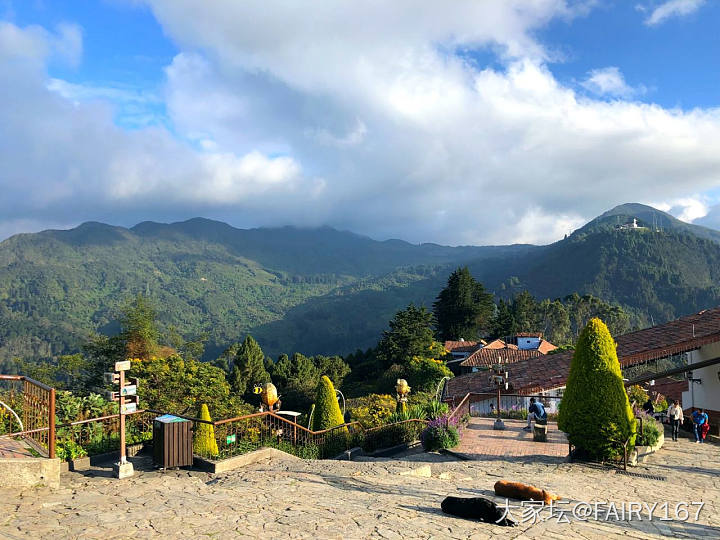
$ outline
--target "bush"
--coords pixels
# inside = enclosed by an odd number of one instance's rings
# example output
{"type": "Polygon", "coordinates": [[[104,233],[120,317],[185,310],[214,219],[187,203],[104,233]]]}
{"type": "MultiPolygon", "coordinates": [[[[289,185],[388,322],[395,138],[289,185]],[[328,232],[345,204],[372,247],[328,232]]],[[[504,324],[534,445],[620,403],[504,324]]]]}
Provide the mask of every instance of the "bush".
{"type": "Polygon", "coordinates": [[[388,448],[402,444],[416,441],[425,424],[420,422],[406,422],[402,423],[395,423],[371,430],[366,432],[361,444],[364,451],[369,452],[373,452],[379,449],[388,448]]]}
{"type": "Polygon", "coordinates": [[[641,408],[645,402],[646,403],[649,397],[648,393],[639,385],[631,385],[627,390],[628,397],[630,402],[634,402],[641,408]]]}
{"type": "Polygon", "coordinates": [[[447,403],[443,403],[436,400],[431,400],[426,404],[425,409],[427,417],[431,420],[433,420],[449,412],[449,406],[447,403]]]}
{"type": "Polygon", "coordinates": [[[571,363],[570,371],[558,418],[558,427],[567,434],[569,442],[576,447],[578,453],[593,459],[610,459],[619,457],[623,442],[629,439],[628,451],[634,446],[636,423],[623,383],[615,344],[606,325],[599,318],[592,318],[580,335],[571,363]]]}
{"type": "Polygon", "coordinates": [[[642,418],[642,433],[638,433],[636,441],[636,445],[643,446],[653,446],[658,443],[661,433],[663,433],[663,427],[651,416],[640,410],[636,410],[635,413],[636,417],[642,418]]]}
{"type": "Polygon", "coordinates": [[[327,376],[323,376],[317,388],[315,404],[315,409],[313,417],[313,431],[320,431],[344,424],[344,418],[340,409],[333,384],[327,376]]]}
{"type": "Polygon", "coordinates": [[[421,434],[421,439],[422,445],[425,451],[436,451],[442,449],[452,448],[458,445],[460,441],[460,435],[457,424],[454,420],[450,420],[446,414],[429,423],[421,434]]]}
{"type": "Polygon", "coordinates": [[[388,419],[388,423],[394,423],[401,422],[413,419],[423,420],[427,417],[427,413],[424,406],[418,405],[412,405],[414,406],[407,407],[401,412],[397,412],[392,414],[388,419]]]}
{"type": "Polygon", "coordinates": [[[56,449],[56,457],[63,461],[68,461],[87,456],[88,455],[83,447],[71,440],[66,440],[58,443],[56,449]]]}
{"type": "Polygon", "coordinates": [[[348,410],[353,421],[357,421],[366,429],[379,426],[387,423],[389,417],[393,414],[396,402],[394,397],[386,394],[370,394],[361,398],[355,398],[348,401],[348,410]]]}
{"type": "MultiPolygon", "coordinates": [[[[201,456],[208,457],[216,457],[219,453],[213,425],[202,422],[197,422],[195,429],[195,433],[193,439],[193,452],[201,456]]],[[[211,421],[207,404],[202,403],[199,418],[202,420],[211,421]]]]}

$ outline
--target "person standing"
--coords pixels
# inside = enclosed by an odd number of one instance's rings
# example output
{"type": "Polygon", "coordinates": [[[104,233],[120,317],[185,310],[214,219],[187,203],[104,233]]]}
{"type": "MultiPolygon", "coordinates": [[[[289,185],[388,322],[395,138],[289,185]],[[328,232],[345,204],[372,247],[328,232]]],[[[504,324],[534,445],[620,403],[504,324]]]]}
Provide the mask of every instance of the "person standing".
{"type": "Polygon", "coordinates": [[[704,411],[704,409],[700,409],[694,411],[692,415],[693,425],[695,438],[697,443],[702,443],[709,428],[704,427],[708,422],[708,415],[704,411]]]}
{"type": "Polygon", "coordinates": [[[527,426],[523,429],[527,431],[531,430],[531,421],[533,420],[547,423],[547,414],[542,403],[536,401],[534,397],[530,397],[530,401],[527,426]]]}
{"type": "Polygon", "coordinates": [[[672,427],[672,441],[678,441],[679,432],[679,428],[684,420],[682,407],[679,405],[678,400],[674,400],[670,407],[668,408],[667,412],[667,416],[672,427]]]}

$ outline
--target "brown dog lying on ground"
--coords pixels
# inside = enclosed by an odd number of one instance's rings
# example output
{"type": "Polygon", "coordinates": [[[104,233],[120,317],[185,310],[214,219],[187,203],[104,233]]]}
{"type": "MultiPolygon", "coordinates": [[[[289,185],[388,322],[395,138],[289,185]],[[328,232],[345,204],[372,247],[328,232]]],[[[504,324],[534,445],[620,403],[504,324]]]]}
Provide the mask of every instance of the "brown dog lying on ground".
{"type": "Polygon", "coordinates": [[[502,480],[495,483],[494,488],[495,494],[504,497],[522,500],[544,501],[545,505],[554,500],[560,500],[560,497],[549,492],[532,486],[517,482],[513,482],[502,480]]]}

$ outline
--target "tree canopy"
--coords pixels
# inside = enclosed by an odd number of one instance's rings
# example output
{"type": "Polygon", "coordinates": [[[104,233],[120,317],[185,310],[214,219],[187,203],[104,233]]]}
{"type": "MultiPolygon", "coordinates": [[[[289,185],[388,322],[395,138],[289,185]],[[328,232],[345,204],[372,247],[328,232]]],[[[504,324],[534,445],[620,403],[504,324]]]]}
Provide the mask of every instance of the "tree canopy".
{"type": "Polygon", "coordinates": [[[494,312],[493,295],[484,288],[483,284],[475,280],[466,266],[454,271],[449,277],[446,287],[442,289],[433,305],[433,310],[436,321],[437,333],[440,340],[456,340],[462,338],[470,340],[475,340],[487,335],[491,318],[494,312]]]}

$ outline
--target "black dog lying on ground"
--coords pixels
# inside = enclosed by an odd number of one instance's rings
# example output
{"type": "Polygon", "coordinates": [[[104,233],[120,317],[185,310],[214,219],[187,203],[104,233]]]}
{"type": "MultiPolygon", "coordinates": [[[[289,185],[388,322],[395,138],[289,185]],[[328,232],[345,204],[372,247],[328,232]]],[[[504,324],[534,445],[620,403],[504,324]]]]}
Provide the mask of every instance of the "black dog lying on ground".
{"type": "Polygon", "coordinates": [[[478,497],[470,498],[463,498],[448,496],[442,501],[441,506],[442,511],[448,514],[467,519],[474,519],[493,524],[504,526],[517,526],[516,522],[510,518],[505,516],[505,511],[497,506],[495,503],[487,499],[478,497]]]}

